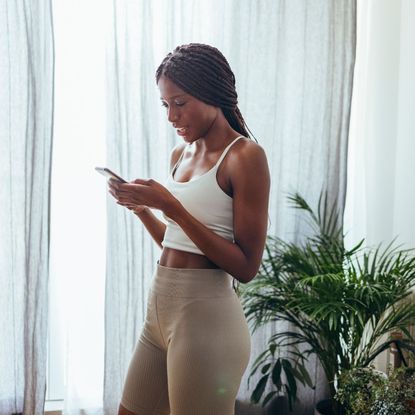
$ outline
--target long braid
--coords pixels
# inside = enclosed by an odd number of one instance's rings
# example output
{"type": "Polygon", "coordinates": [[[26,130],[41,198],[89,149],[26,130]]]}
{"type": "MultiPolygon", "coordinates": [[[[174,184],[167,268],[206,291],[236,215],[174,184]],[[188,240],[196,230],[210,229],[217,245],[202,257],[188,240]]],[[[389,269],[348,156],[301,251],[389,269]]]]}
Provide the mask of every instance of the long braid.
{"type": "Polygon", "coordinates": [[[179,46],[166,56],[156,71],[156,81],[157,83],[162,75],[166,76],[187,93],[208,104],[221,108],[225,117],[232,128],[246,137],[250,138],[249,129],[237,105],[238,101],[237,93],[235,87],[235,77],[228,62],[221,52],[215,47],[208,45],[196,43],[192,43],[179,46]]]}

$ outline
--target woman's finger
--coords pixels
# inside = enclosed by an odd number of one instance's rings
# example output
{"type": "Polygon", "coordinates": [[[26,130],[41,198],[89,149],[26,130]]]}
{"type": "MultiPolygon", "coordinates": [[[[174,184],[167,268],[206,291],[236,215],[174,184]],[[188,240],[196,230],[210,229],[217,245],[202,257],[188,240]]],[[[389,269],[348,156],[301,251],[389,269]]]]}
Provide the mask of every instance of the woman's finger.
{"type": "Polygon", "coordinates": [[[132,182],[135,184],[143,185],[148,186],[152,184],[153,180],[149,179],[145,180],[146,179],[136,179],[132,182]]]}
{"type": "Polygon", "coordinates": [[[120,182],[111,178],[108,180],[108,184],[113,187],[117,187],[120,183],[120,182]]]}
{"type": "Polygon", "coordinates": [[[118,199],[118,197],[116,193],[114,191],[110,190],[109,192],[114,198],[118,199]]]}

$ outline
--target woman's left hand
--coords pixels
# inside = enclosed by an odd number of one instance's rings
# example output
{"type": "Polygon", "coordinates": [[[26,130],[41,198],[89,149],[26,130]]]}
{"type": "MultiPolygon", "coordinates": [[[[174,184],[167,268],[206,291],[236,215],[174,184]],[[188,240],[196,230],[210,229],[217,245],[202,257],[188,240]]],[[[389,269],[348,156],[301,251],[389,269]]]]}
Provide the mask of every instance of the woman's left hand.
{"type": "Polygon", "coordinates": [[[110,180],[109,184],[110,188],[110,192],[118,201],[122,205],[143,205],[163,211],[168,217],[172,212],[180,203],[163,185],[152,179],[147,180],[137,179],[130,183],[119,183],[114,180],[110,180]]]}

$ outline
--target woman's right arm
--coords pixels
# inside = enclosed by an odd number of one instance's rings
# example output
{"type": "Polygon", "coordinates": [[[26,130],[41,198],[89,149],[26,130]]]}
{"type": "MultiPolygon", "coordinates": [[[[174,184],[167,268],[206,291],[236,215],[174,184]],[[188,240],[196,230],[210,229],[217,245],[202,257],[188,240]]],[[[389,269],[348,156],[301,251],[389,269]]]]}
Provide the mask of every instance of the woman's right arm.
{"type": "MultiPolygon", "coordinates": [[[[159,247],[162,248],[162,241],[163,241],[166,228],[166,224],[157,218],[148,207],[137,206],[134,210],[135,215],[139,218],[145,227],[159,247]]],[[[185,147],[185,144],[182,143],[173,149],[170,159],[170,172],[177,162],[185,147]]]]}

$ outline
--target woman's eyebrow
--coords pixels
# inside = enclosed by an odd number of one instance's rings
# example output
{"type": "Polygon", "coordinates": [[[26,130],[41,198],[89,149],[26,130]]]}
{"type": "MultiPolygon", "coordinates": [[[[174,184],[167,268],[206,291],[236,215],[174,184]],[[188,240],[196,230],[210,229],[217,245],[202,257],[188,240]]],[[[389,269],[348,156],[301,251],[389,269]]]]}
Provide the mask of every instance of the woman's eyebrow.
{"type": "Polygon", "coordinates": [[[172,99],[175,98],[187,95],[185,92],[184,94],[180,94],[169,97],[171,98],[166,98],[160,97],[160,100],[172,99]]]}

